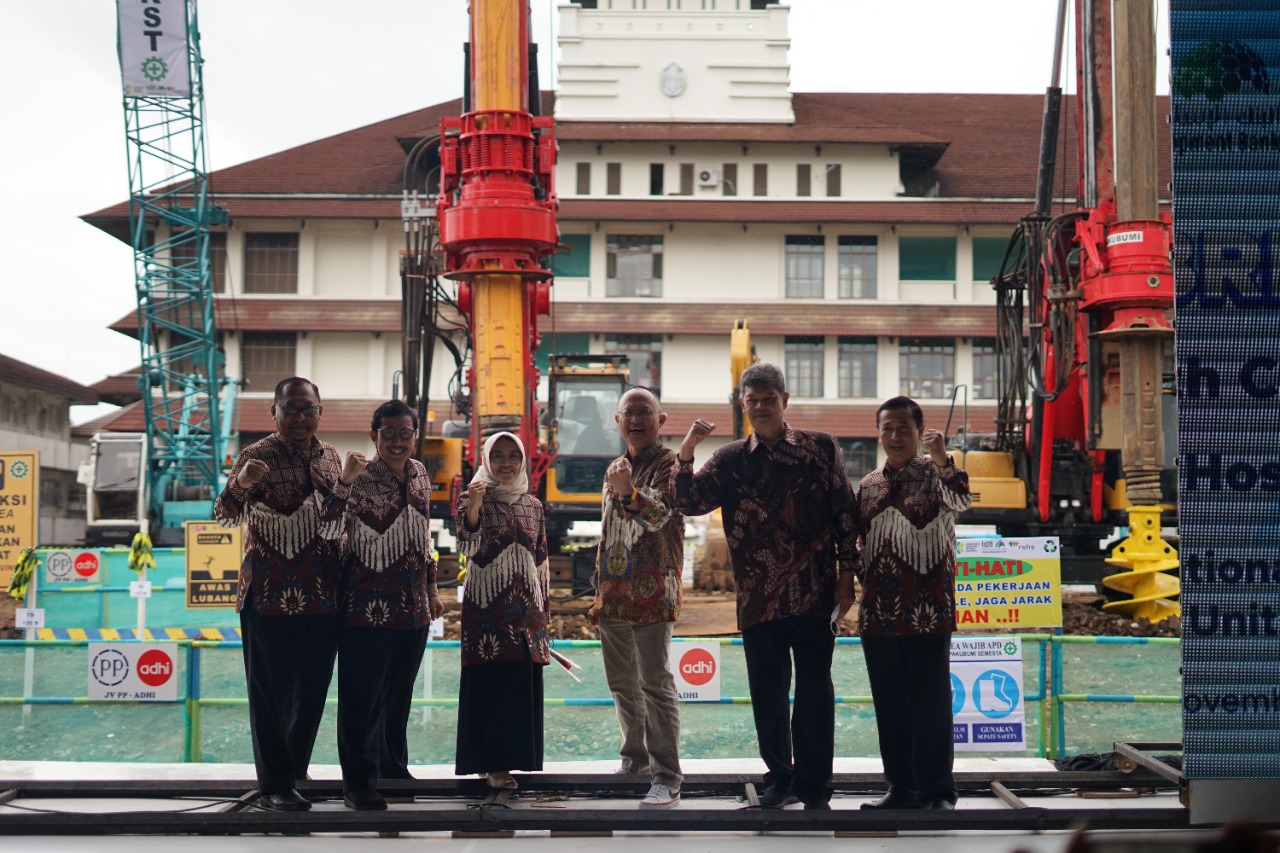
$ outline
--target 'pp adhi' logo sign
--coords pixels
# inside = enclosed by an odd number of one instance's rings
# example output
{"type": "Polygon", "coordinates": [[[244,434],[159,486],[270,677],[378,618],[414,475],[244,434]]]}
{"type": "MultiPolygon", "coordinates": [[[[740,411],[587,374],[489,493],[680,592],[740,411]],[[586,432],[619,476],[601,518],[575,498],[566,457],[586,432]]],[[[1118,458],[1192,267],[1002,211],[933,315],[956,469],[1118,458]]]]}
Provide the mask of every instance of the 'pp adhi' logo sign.
{"type": "Polygon", "coordinates": [[[178,699],[176,664],[177,644],[103,643],[90,643],[88,659],[88,697],[95,700],[171,701],[178,699]]]}
{"type": "Polygon", "coordinates": [[[720,673],[720,647],[718,643],[690,643],[678,642],[671,645],[669,660],[675,679],[679,700],[691,702],[718,702],[721,696],[720,673]]]}
{"type": "Polygon", "coordinates": [[[46,582],[50,584],[97,583],[101,578],[102,557],[98,551],[78,551],[58,550],[49,552],[44,560],[46,582]]]}

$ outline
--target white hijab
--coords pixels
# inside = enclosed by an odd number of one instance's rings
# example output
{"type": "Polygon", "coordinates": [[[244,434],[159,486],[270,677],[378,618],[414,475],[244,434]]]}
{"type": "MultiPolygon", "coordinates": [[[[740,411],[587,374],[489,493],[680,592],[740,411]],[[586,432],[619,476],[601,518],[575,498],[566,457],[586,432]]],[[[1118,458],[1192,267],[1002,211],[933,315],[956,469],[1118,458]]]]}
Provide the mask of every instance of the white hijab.
{"type": "Polygon", "coordinates": [[[529,492],[528,457],[521,439],[513,433],[504,431],[493,434],[486,439],[482,449],[482,462],[472,481],[484,483],[489,486],[489,491],[497,500],[510,504],[529,492]],[[521,453],[523,461],[519,475],[510,484],[501,484],[491,471],[490,456],[494,445],[501,438],[509,438],[516,444],[521,453]]]}

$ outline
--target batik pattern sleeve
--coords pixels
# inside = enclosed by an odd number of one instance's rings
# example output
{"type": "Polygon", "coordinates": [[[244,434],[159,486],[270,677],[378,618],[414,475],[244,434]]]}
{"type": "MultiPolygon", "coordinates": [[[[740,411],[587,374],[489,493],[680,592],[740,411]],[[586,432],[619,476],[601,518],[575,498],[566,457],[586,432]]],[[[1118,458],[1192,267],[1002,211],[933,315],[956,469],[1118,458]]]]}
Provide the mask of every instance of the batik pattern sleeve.
{"type": "Polygon", "coordinates": [[[726,455],[741,450],[742,442],[735,442],[716,451],[695,474],[692,461],[685,461],[677,457],[670,476],[670,490],[673,496],[675,507],[688,516],[704,515],[721,506],[726,488],[726,455]]]}

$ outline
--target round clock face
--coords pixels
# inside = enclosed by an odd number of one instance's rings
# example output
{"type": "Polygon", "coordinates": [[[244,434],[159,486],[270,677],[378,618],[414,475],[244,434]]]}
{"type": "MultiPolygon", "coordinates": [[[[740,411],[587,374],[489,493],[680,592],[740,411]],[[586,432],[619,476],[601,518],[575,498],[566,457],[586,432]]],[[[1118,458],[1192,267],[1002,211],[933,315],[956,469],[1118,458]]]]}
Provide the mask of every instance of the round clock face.
{"type": "Polygon", "coordinates": [[[664,94],[670,97],[679,96],[684,91],[686,84],[686,78],[684,70],[677,63],[671,63],[661,73],[661,89],[664,94]]]}

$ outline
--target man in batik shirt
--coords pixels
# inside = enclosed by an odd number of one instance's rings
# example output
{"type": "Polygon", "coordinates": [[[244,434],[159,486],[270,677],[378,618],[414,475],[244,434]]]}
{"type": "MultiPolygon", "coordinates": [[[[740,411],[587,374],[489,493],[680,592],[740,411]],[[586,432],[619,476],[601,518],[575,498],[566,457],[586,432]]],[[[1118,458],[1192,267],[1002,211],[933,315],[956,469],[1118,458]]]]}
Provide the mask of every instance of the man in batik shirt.
{"type": "Polygon", "coordinates": [[[863,588],[859,624],[874,703],[880,748],[888,790],[881,800],[863,804],[863,808],[905,808],[952,809],[957,798],[953,767],[950,661],[950,638],[956,624],[954,595],[955,517],[972,503],[968,479],[945,451],[942,433],[924,427],[923,411],[910,397],[896,397],[882,403],[877,413],[878,438],[887,456],[885,466],[863,477],[855,493],[861,517],[862,558],[859,575],[863,588]]]}
{"type": "Polygon", "coordinates": [[[619,773],[647,775],[652,785],[640,805],[651,807],[669,807],[679,804],[682,775],[679,759],[680,716],[674,678],[668,666],[669,648],[681,601],[684,519],[672,506],[669,481],[676,454],[657,439],[666,418],[655,395],[646,388],[633,388],[622,396],[615,419],[628,449],[607,468],[602,499],[602,530],[594,579],[596,599],[587,616],[599,629],[603,662],[623,738],[619,773]]]}
{"type": "Polygon", "coordinates": [[[254,758],[262,806],[275,810],[300,811],[311,807],[295,788],[298,779],[305,778],[333,671],[339,633],[337,593],[342,512],[349,487],[365,465],[362,454],[349,453],[344,465],[333,447],[315,437],[322,411],[318,388],[307,379],[292,376],[278,383],[271,409],[278,431],[242,450],[215,505],[215,516],[226,527],[245,525],[245,555],[240,573],[236,607],[240,617],[254,758]]]}
{"type": "Polygon", "coordinates": [[[737,589],[738,624],[742,635],[759,750],[768,770],[759,802],[764,807],[780,807],[801,799],[807,809],[829,809],[834,746],[834,694],[831,676],[835,620],[853,604],[856,551],[856,512],[841,452],[831,435],[792,428],[783,418],[788,399],[783,372],[775,365],[760,362],[742,373],[739,402],[754,431],[750,437],[719,448],[695,475],[693,468],[694,448],[714,430],[714,424],[696,420],[680,448],[672,480],[678,508],[688,515],[700,515],[720,506],[737,589]],[[793,660],[795,675],[794,712],[788,704],[793,660]]]}

